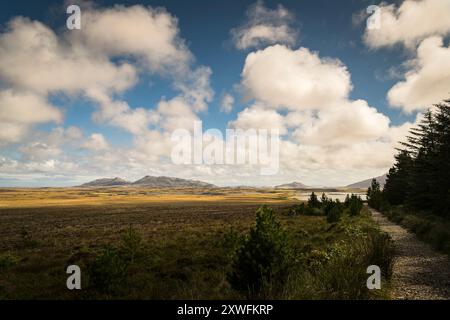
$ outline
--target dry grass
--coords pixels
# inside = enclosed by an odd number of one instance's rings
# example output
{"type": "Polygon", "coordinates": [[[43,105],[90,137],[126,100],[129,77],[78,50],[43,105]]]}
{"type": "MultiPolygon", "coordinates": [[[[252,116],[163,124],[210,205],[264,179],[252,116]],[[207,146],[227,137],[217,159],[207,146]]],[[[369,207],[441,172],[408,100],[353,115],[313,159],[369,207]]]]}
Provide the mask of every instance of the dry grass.
{"type": "Polygon", "coordinates": [[[159,189],[119,187],[115,188],[56,188],[34,189],[10,189],[0,188],[0,208],[28,208],[60,206],[91,206],[116,205],[138,205],[152,203],[157,204],[165,203],[220,202],[224,201],[228,202],[251,203],[272,203],[286,200],[294,192],[290,191],[262,189],[159,189]]]}
{"type": "MultiPolygon", "coordinates": [[[[275,210],[283,226],[288,230],[298,255],[305,253],[325,252],[334,244],[344,240],[352,242],[353,235],[347,231],[349,226],[365,229],[364,224],[372,225],[368,216],[350,220],[341,226],[331,228],[324,217],[312,217],[304,216],[292,217],[288,214],[294,203],[292,190],[250,189],[179,190],[157,189],[107,188],[88,189],[74,188],[70,189],[0,189],[0,299],[90,299],[94,298],[145,299],[224,299],[243,298],[232,290],[226,280],[230,259],[230,250],[225,240],[232,229],[239,234],[246,233],[254,223],[256,210],[263,204],[267,204],[275,210]],[[100,253],[105,246],[120,247],[123,235],[131,225],[142,238],[141,251],[135,262],[130,268],[123,292],[118,292],[111,296],[105,295],[89,288],[85,263],[100,253]],[[83,290],[76,292],[67,290],[65,269],[73,263],[82,266],[83,290]]],[[[309,292],[299,285],[290,298],[304,298],[323,297],[317,292],[309,292]]]]}

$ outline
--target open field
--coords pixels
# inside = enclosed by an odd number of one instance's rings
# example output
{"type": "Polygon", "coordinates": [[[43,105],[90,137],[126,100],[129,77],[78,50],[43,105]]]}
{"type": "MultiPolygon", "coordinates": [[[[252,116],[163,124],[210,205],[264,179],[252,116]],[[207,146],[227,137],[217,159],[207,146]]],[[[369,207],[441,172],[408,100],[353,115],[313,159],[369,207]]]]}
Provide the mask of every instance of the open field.
{"type": "MultiPolygon", "coordinates": [[[[151,299],[207,299],[244,298],[240,294],[232,290],[226,280],[226,274],[229,270],[233,234],[244,234],[254,223],[256,210],[264,203],[274,208],[284,228],[288,230],[293,241],[296,254],[308,265],[328,259],[328,251],[343,243],[353,243],[359,234],[375,227],[367,215],[353,218],[347,217],[337,225],[330,225],[323,216],[290,216],[289,212],[296,201],[290,199],[294,191],[250,190],[159,190],[118,188],[102,189],[1,189],[0,194],[0,298],[39,299],[49,298],[55,299],[126,298],[151,299]],[[114,292],[99,292],[91,287],[87,275],[83,273],[83,291],[69,291],[66,287],[66,267],[72,264],[80,265],[83,271],[105,247],[121,248],[123,236],[131,226],[142,239],[135,259],[114,292]]],[[[353,297],[326,287],[322,290],[310,288],[321,284],[310,284],[306,287],[300,287],[290,291],[284,298],[349,298],[353,297]]]]}
{"type": "Polygon", "coordinates": [[[228,188],[220,189],[158,189],[142,188],[116,187],[114,188],[58,188],[26,189],[0,188],[0,208],[27,208],[60,206],[92,206],[138,204],[165,203],[220,202],[222,201],[238,203],[272,203],[286,200],[294,194],[294,190],[249,189],[232,189],[228,188]]]}

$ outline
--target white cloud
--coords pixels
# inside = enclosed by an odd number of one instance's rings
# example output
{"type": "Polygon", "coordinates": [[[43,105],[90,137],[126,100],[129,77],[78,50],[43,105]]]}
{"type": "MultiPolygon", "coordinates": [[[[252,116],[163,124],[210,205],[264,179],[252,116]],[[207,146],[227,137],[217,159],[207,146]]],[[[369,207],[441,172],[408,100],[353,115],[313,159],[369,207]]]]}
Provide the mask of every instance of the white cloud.
{"type": "Polygon", "coordinates": [[[409,48],[413,48],[422,40],[430,36],[440,35],[443,36],[450,35],[450,19],[448,18],[450,14],[450,0],[404,0],[399,7],[394,4],[384,4],[380,5],[381,25],[379,29],[374,28],[366,30],[364,37],[366,44],[373,48],[392,46],[396,44],[402,44],[409,48]]]}
{"type": "Polygon", "coordinates": [[[417,57],[408,62],[410,69],[405,75],[405,79],[399,82],[392,87],[388,93],[388,100],[391,105],[402,108],[404,111],[409,113],[418,110],[424,110],[450,96],[450,47],[443,46],[443,39],[439,37],[431,37],[424,40],[417,49],[417,57]]]}
{"type": "Polygon", "coordinates": [[[247,97],[255,101],[252,106],[239,113],[235,121],[230,122],[230,126],[249,128],[280,128],[286,135],[281,144],[281,176],[288,176],[300,172],[307,180],[324,185],[342,185],[344,181],[350,183],[374,174],[381,175],[392,165],[395,153],[396,139],[408,129],[410,124],[405,124],[399,127],[390,126],[390,119],[372,107],[364,100],[352,100],[348,97],[352,87],[349,73],[345,65],[336,59],[322,58],[304,47],[297,50],[278,45],[248,54],[242,75],[242,86],[247,97]]]}
{"type": "Polygon", "coordinates": [[[279,130],[279,134],[286,134],[287,132],[285,123],[285,119],[279,113],[272,109],[267,109],[260,105],[253,105],[252,107],[246,108],[237,115],[237,119],[229,123],[230,128],[247,130],[250,129],[269,129],[267,130],[275,129],[279,130]]]}
{"type": "Polygon", "coordinates": [[[246,14],[248,21],[243,25],[232,30],[231,33],[236,47],[243,50],[277,43],[289,45],[294,45],[298,36],[298,31],[292,27],[294,21],[294,17],[287,9],[280,5],[275,9],[272,10],[265,7],[263,1],[259,1],[249,7],[246,14]]]}
{"type": "Polygon", "coordinates": [[[304,125],[296,131],[296,135],[301,142],[305,144],[309,144],[327,146],[348,146],[353,144],[377,139],[385,134],[389,127],[389,118],[379,112],[374,108],[368,106],[367,102],[362,100],[358,100],[342,104],[342,105],[336,108],[319,111],[318,118],[308,125],[304,125]]]}
{"type": "Polygon", "coordinates": [[[105,150],[109,149],[109,145],[105,138],[102,134],[98,133],[93,133],[82,146],[84,148],[96,151],[105,150]]]}
{"type": "MultiPolygon", "coordinates": [[[[117,95],[131,88],[137,83],[140,73],[157,73],[169,78],[182,99],[196,112],[206,110],[208,102],[212,101],[213,93],[208,82],[212,71],[206,67],[191,68],[192,55],[179,36],[177,19],[164,10],[136,5],[131,7],[117,6],[106,9],[96,9],[89,7],[83,10],[83,26],[81,30],[59,35],[46,26],[39,22],[20,17],[12,20],[5,32],[0,34],[0,79],[10,88],[23,91],[28,95],[35,94],[40,99],[45,101],[50,94],[61,93],[71,96],[81,94],[99,106],[93,117],[97,122],[106,122],[126,130],[135,135],[140,134],[156,121],[157,116],[154,111],[141,107],[133,109],[127,102],[117,99],[117,95]]],[[[26,129],[9,124],[8,135],[13,137],[16,142],[26,129]]],[[[35,114],[44,116],[46,112],[35,114]]]]}
{"type": "Polygon", "coordinates": [[[158,106],[157,111],[160,117],[158,121],[159,125],[167,132],[172,132],[178,129],[192,130],[194,126],[194,122],[199,120],[198,116],[193,112],[189,104],[187,104],[185,100],[180,97],[177,97],[168,101],[164,100],[160,101],[158,106]]]}
{"type": "Polygon", "coordinates": [[[62,120],[62,113],[55,107],[49,104],[46,99],[36,94],[25,92],[18,92],[7,89],[5,90],[0,90],[0,145],[20,141],[35,124],[50,122],[60,123],[62,120]]]}
{"type": "Polygon", "coordinates": [[[232,111],[235,100],[233,96],[229,94],[225,94],[222,98],[220,109],[220,111],[225,113],[229,113],[232,111]]]}
{"type": "Polygon", "coordinates": [[[183,40],[179,37],[178,20],[162,8],[155,9],[138,5],[128,7],[117,5],[111,8],[83,11],[83,26],[80,32],[69,33],[70,35],[90,50],[109,56],[124,56],[131,55],[138,58],[150,71],[162,72],[187,71],[186,68],[193,57],[185,45],[183,40]]]}
{"type": "Polygon", "coordinates": [[[275,108],[282,107],[292,110],[302,110],[328,108],[346,98],[352,88],[349,73],[346,68],[339,60],[320,58],[318,54],[313,52],[306,48],[301,48],[297,50],[293,50],[281,45],[275,45],[259,51],[251,53],[247,56],[242,74],[242,86],[247,98],[255,99],[275,108]]]}
{"type": "Polygon", "coordinates": [[[62,91],[72,94],[91,88],[108,92],[114,91],[119,92],[129,88],[136,82],[136,69],[128,63],[114,64],[104,55],[98,55],[86,48],[81,47],[75,44],[68,44],[63,41],[50,29],[38,21],[31,21],[25,18],[15,18],[9,23],[7,31],[0,35],[0,78],[14,88],[32,91],[43,95],[54,92],[62,91]]]}

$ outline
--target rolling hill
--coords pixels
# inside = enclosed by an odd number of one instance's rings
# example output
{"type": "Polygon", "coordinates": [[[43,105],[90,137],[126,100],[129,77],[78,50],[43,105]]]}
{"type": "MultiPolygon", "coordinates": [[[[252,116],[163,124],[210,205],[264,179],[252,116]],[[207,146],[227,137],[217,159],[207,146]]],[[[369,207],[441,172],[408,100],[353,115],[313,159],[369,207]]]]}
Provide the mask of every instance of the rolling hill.
{"type": "Polygon", "coordinates": [[[105,187],[128,186],[144,187],[153,188],[212,188],[216,187],[215,185],[200,181],[194,180],[166,177],[146,176],[134,182],[130,182],[120,178],[108,178],[98,179],[84,184],[79,187],[105,187]]]}
{"type": "MultiPolygon", "coordinates": [[[[348,185],[346,188],[368,188],[371,184],[373,178],[371,178],[366,180],[365,180],[348,185]]],[[[383,188],[386,182],[387,176],[386,174],[375,178],[380,184],[381,187],[383,188]]]]}
{"type": "Polygon", "coordinates": [[[274,187],[277,189],[308,189],[309,187],[302,183],[298,182],[293,182],[288,184],[284,184],[274,187]]]}

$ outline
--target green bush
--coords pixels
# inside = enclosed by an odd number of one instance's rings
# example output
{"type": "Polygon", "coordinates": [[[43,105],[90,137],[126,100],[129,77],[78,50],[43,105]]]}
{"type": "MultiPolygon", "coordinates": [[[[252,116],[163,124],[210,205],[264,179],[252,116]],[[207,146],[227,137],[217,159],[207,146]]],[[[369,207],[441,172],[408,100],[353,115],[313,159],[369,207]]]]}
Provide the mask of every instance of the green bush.
{"type": "Polygon", "coordinates": [[[309,290],[315,294],[314,298],[319,299],[365,299],[374,298],[374,295],[380,295],[386,291],[378,292],[373,292],[367,288],[366,283],[368,275],[366,272],[369,265],[378,265],[381,269],[384,282],[382,282],[382,289],[386,289],[385,285],[392,275],[392,269],[394,258],[394,249],[392,241],[386,234],[382,234],[377,231],[372,231],[365,235],[355,238],[350,242],[343,242],[337,243],[325,254],[321,254],[317,263],[310,262],[315,268],[309,272],[309,276],[303,276],[309,283],[309,290]]]}
{"type": "Polygon", "coordinates": [[[327,221],[330,223],[334,223],[339,222],[342,216],[343,212],[343,207],[339,200],[336,200],[336,202],[330,201],[332,202],[328,202],[327,206],[325,207],[324,211],[327,217],[327,221]]]}
{"type": "Polygon", "coordinates": [[[287,235],[276,218],[272,209],[265,206],[256,211],[256,225],[252,228],[247,236],[243,238],[232,260],[231,272],[226,276],[233,289],[246,294],[248,298],[265,298],[276,295],[282,290],[288,278],[289,272],[292,265],[293,256],[293,252],[287,235]]]}
{"type": "Polygon", "coordinates": [[[126,280],[129,262],[123,257],[117,249],[109,247],[105,247],[102,251],[87,267],[89,283],[89,287],[101,293],[109,295],[116,294],[121,291],[126,280]]]}
{"type": "Polygon", "coordinates": [[[321,204],[319,200],[318,199],[317,195],[313,192],[312,192],[309,198],[307,203],[309,208],[320,208],[321,206],[321,204]]]}
{"type": "Polygon", "coordinates": [[[121,250],[123,254],[126,259],[132,262],[134,261],[135,257],[139,252],[141,246],[142,240],[142,239],[139,233],[134,229],[130,226],[122,237],[122,241],[121,250]]]}
{"type": "Polygon", "coordinates": [[[17,258],[9,253],[2,253],[4,254],[0,254],[0,272],[2,272],[6,270],[16,264],[18,260],[17,258]]]}
{"type": "Polygon", "coordinates": [[[350,213],[351,216],[355,216],[359,215],[363,207],[363,202],[361,198],[353,194],[352,195],[349,199],[348,206],[350,213]]]}
{"type": "Polygon", "coordinates": [[[320,216],[324,215],[324,213],[322,209],[317,208],[313,208],[308,205],[304,204],[306,203],[300,203],[302,204],[296,205],[291,209],[290,214],[292,216],[302,215],[307,216],[320,216]]]}

